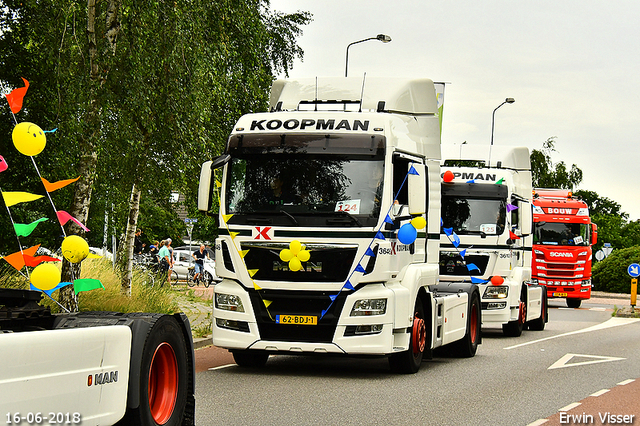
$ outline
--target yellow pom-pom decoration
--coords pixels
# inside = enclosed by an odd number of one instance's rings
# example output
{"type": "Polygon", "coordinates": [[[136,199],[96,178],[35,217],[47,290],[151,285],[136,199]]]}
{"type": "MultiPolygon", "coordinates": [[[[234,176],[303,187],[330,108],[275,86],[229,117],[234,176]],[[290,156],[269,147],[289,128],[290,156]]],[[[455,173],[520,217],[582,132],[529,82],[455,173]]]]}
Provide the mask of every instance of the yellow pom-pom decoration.
{"type": "Polygon", "coordinates": [[[296,256],[298,253],[302,248],[302,244],[297,240],[293,240],[289,245],[289,247],[293,255],[296,256]]]}
{"type": "Polygon", "coordinates": [[[46,136],[43,130],[35,124],[28,122],[22,122],[15,126],[12,133],[12,137],[14,145],[19,152],[27,156],[34,156],[42,152],[46,144],[46,136]]]}
{"type": "Polygon", "coordinates": [[[292,271],[298,271],[302,269],[302,266],[300,261],[297,257],[293,257],[289,262],[289,269],[292,271]]]}
{"type": "Polygon", "coordinates": [[[87,242],[82,238],[76,235],[72,235],[65,238],[62,243],[61,248],[63,256],[71,263],[78,263],[85,259],[89,254],[89,247],[87,242]]]}
{"type": "Polygon", "coordinates": [[[280,252],[279,256],[281,260],[287,262],[291,260],[294,257],[290,249],[284,249],[280,252]]]}
{"type": "Polygon", "coordinates": [[[31,273],[31,282],[33,286],[41,290],[51,290],[59,284],[61,280],[61,272],[54,264],[48,263],[44,263],[35,267],[31,273]]]}
{"type": "Polygon", "coordinates": [[[416,217],[411,220],[411,224],[417,229],[421,229],[425,228],[426,224],[426,222],[425,218],[421,217],[416,217]]]}
{"type": "Polygon", "coordinates": [[[301,262],[305,262],[309,260],[310,258],[310,251],[302,249],[298,254],[297,257],[301,262]]]}

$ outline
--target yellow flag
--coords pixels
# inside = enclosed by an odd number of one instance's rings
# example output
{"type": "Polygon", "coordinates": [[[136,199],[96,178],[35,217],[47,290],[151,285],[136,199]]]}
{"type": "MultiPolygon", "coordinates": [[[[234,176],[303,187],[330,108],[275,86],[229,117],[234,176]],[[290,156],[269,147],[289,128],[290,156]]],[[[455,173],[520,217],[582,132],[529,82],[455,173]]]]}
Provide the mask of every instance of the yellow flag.
{"type": "Polygon", "coordinates": [[[26,192],[1,192],[4,199],[6,206],[9,207],[19,203],[33,201],[43,197],[43,195],[39,195],[26,192]]]}
{"type": "Polygon", "coordinates": [[[234,214],[229,214],[231,215],[223,215],[223,219],[226,224],[229,220],[230,220],[233,215],[234,214]]]}
{"type": "Polygon", "coordinates": [[[244,258],[249,251],[250,250],[241,250],[239,253],[242,258],[244,258]]]}
{"type": "Polygon", "coordinates": [[[230,232],[230,235],[232,239],[236,239],[234,238],[240,233],[238,232],[230,232]]]}
{"type": "Polygon", "coordinates": [[[267,307],[268,308],[272,302],[271,300],[263,300],[263,301],[265,305],[265,307],[267,307]]]}
{"type": "Polygon", "coordinates": [[[258,269],[251,269],[253,270],[248,270],[249,275],[252,277],[258,272],[258,269]]]}
{"type": "Polygon", "coordinates": [[[254,289],[260,291],[258,290],[262,290],[263,289],[254,282],[254,289]]]}

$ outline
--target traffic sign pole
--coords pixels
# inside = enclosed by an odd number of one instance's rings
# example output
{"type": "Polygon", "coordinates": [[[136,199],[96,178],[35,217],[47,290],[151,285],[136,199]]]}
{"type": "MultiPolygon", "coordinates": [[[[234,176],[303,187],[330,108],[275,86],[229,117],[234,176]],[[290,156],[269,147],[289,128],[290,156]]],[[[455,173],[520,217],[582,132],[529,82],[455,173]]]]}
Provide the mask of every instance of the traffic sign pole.
{"type": "Polygon", "coordinates": [[[637,294],[637,278],[632,278],[631,283],[631,302],[632,312],[634,309],[636,304],[637,294]]]}

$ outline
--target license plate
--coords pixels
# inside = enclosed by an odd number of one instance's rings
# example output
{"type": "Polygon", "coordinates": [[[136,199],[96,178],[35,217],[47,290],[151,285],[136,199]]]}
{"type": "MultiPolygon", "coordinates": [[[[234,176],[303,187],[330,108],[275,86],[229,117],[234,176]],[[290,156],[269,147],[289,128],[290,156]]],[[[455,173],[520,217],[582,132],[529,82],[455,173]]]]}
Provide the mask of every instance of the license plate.
{"type": "Polygon", "coordinates": [[[307,325],[317,325],[317,316],[288,315],[276,315],[276,323],[281,324],[307,325]]]}
{"type": "Polygon", "coordinates": [[[568,293],[554,292],[552,293],[552,297],[567,297],[568,295],[568,293]]]}

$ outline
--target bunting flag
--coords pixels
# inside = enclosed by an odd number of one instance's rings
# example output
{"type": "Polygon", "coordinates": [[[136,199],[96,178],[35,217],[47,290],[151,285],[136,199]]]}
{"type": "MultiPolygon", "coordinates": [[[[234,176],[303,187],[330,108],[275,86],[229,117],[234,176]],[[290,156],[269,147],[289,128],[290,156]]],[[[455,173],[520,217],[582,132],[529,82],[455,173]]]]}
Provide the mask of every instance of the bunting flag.
{"type": "Polygon", "coordinates": [[[450,228],[443,228],[443,230],[447,236],[452,236],[453,232],[453,228],[452,227],[450,228]]]}
{"type": "Polygon", "coordinates": [[[87,256],[87,258],[91,258],[96,259],[103,258],[103,256],[93,253],[90,252],[87,256]]]}
{"type": "Polygon", "coordinates": [[[508,213],[514,210],[518,209],[518,207],[512,204],[508,203],[506,206],[507,213],[508,213]]]}
{"type": "Polygon", "coordinates": [[[240,256],[243,258],[248,254],[249,250],[247,249],[248,250],[243,250],[239,251],[240,256]]]}
{"type": "Polygon", "coordinates": [[[236,236],[239,235],[239,232],[229,232],[229,234],[232,240],[235,239],[236,236]]]}
{"type": "Polygon", "coordinates": [[[80,176],[74,179],[72,179],[62,180],[57,182],[51,183],[44,178],[41,178],[42,181],[47,192],[51,193],[52,192],[58,189],[60,189],[68,185],[77,181],[80,177],[80,176]]]}
{"type": "Polygon", "coordinates": [[[412,175],[416,175],[419,176],[419,174],[414,167],[412,163],[408,172],[408,174],[412,175]]]}
{"type": "Polygon", "coordinates": [[[26,85],[23,87],[14,89],[10,93],[5,95],[9,104],[9,106],[13,114],[17,113],[22,109],[24,96],[25,96],[29,86],[29,82],[23,78],[22,79],[26,85]]]}
{"type": "Polygon", "coordinates": [[[366,270],[359,264],[358,264],[355,269],[356,272],[365,273],[366,273],[366,270]]]}
{"type": "Polygon", "coordinates": [[[353,286],[348,279],[345,283],[346,284],[342,287],[349,289],[350,290],[355,290],[353,286]]]}
{"type": "Polygon", "coordinates": [[[251,269],[253,270],[248,270],[249,275],[252,277],[258,272],[258,269],[251,269]]]}
{"type": "Polygon", "coordinates": [[[394,222],[390,217],[389,215],[386,215],[384,222],[387,223],[392,224],[393,226],[394,222]]]}
{"type": "Polygon", "coordinates": [[[452,242],[455,247],[457,248],[459,245],[461,241],[458,235],[453,232],[452,234],[453,240],[452,242]]]}
{"type": "Polygon", "coordinates": [[[48,290],[42,290],[34,286],[30,282],[30,288],[31,290],[40,291],[46,294],[51,298],[51,296],[54,291],[72,284],[71,282],[61,282],[53,288],[48,290]]]}
{"type": "Polygon", "coordinates": [[[254,287],[254,289],[257,291],[259,291],[263,289],[259,286],[254,282],[253,281],[254,287]]]}
{"type": "Polygon", "coordinates": [[[365,255],[371,257],[375,257],[376,255],[370,247],[366,249],[365,255]]]}
{"type": "Polygon", "coordinates": [[[271,305],[272,301],[270,300],[263,299],[263,302],[266,308],[267,308],[271,305]]]}
{"type": "Polygon", "coordinates": [[[30,235],[34,231],[38,224],[44,221],[48,220],[48,218],[41,218],[28,224],[13,223],[16,234],[20,237],[21,236],[26,237],[30,235]]]}
{"type": "Polygon", "coordinates": [[[335,295],[331,295],[329,296],[332,302],[336,300],[335,299],[339,296],[337,294],[335,295]]]}
{"type": "Polygon", "coordinates": [[[3,190],[2,195],[6,205],[8,207],[24,202],[28,202],[33,201],[39,199],[43,197],[43,195],[39,195],[26,192],[4,192],[3,190]]]}
{"type": "Polygon", "coordinates": [[[80,292],[85,291],[89,291],[94,289],[105,288],[99,280],[90,278],[86,278],[82,279],[77,279],[73,281],[74,291],[76,295],[80,292]]]}
{"type": "Polygon", "coordinates": [[[472,263],[468,263],[467,266],[468,271],[476,270],[480,272],[481,272],[480,268],[476,265],[472,263]]]}
{"type": "Polygon", "coordinates": [[[44,255],[42,256],[35,256],[25,255],[23,256],[25,264],[25,265],[30,267],[34,267],[44,262],[58,262],[61,260],[60,259],[44,255]]]}
{"type": "Polygon", "coordinates": [[[384,240],[385,240],[385,238],[381,231],[377,231],[375,238],[375,239],[384,240]]]}
{"type": "Polygon", "coordinates": [[[40,244],[36,245],[27,249],[23,249],[21,252],[17,252],[6,256],[3,259],[17,270],[21,270],[25,266],[25,262],[24,255],[33,257],[40,246],[40,244]]]}
{"type": "Polygon", "coordinates": [[[516,234],[511,231],[509,231],[509,238],[513,240],[520,239],[520,237],[516,235],[516,234]]]}
{"type": "Polygon", "coordinates": [[[465,183],[472,183],[470,184],[475,183],[475,179],[470,179],[472,180],[469,180],[465,183]]]}
{"type": "Polygon", "coordinates": [[[488,282],[488,280],[485,280],[481,279],[471,276],[471,282],[475,284],[483,284],[488,282]]]}
{"type": "Polygon", "coordinates": [[[222,216],[225,223],[226,223],[232,218],[233,214],[227,214],[229,215],[224,215],[222,216]]]}
{"type": "Polygon", "coordinates": [[[89,229],[78,220],[70,215],[67,211],[57,210],[56,214],[61,225],[63,226],[70,220],[72,221],[82,228],[85,232],[89,232],[89,229]]]}
{"type": "Polygon", "coordinates": [[[468,249],[463,249],[463,250],[459,252],[461,253],[459,253],[463,260],[464,260],[464,259],[466,255],[466,250],[468,249]]]}
{"type": "Polygon", "coordinates": [[[496,183],[496,184],[500,185],[504,182],[504,178],[499,179],[496,183]]]}
{"type": "Polygon", "coordinates": [[[2,172],[8,169],[8,165],[5,159],[0,155],[0,172],[2,172]]]}

